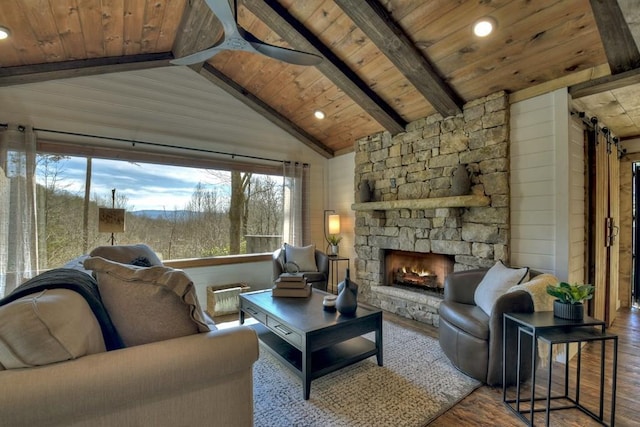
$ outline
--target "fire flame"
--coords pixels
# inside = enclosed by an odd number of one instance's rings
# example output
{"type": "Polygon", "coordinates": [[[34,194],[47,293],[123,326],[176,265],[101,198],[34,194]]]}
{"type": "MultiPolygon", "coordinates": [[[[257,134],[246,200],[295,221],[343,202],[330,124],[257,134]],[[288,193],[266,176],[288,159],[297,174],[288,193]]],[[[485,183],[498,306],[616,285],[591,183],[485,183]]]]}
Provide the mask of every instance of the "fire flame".
{"type": "Polygon", "coordinates": [[[405,274],[411,274],[416,275],[420,277],[426,277],[434,275],[431,271],[422,269],[419,270],[412,267],[406,267],[406,266],[401,268],[402,273],[405,274]]]}

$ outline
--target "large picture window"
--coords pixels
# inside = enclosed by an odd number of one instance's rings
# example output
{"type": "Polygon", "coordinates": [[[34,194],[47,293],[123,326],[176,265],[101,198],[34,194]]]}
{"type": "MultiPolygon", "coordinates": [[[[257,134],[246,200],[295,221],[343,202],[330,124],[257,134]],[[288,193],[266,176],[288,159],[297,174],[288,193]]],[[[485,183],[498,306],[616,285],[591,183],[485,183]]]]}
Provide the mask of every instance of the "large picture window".
{"type": "Polygon", "coordinates": [[[111,244],[111,234],[98,232],[98,208],[116,208],[125,209],[125,231],[113,235],[116,244],[147,243],[166,260],[266,252],[274,250],[282,243],[283,217],[283,183],[282,166],[271,167],[272,172],[250,167],[227,169],[185,167],[135,161],[114,160],[39,153],[37,157],[37,197],[39,236],[42,268],[59,266],[97,246],[111,244]]]}

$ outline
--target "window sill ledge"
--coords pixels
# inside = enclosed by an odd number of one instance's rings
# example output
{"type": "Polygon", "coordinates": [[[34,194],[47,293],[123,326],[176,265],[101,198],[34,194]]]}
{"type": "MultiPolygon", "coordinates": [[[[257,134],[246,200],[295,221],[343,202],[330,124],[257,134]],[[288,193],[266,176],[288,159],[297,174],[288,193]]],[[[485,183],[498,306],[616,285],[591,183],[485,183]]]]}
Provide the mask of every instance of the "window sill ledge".
{"type": "Polygon", "coordinates": [[[271,253],[261,253],[257,254],[247,254],[199,258],[182,259],[162,261],[164,265],[174,268],[185,269],[185,268],[206,267],[226,265],[231,265],[247,263],[262,262],[269,261],[273,258],[271,253]]]}

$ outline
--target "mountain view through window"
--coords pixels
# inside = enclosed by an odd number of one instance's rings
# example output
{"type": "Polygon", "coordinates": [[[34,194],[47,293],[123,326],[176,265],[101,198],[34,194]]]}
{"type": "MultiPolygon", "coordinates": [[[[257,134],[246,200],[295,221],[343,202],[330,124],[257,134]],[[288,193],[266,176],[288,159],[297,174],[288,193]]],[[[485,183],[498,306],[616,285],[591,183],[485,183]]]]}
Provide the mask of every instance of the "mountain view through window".
{"type": "Polygon", "coordinates": [[[111,244],[111,233],[98,233],[98,208],[125,208],[125,232],[112,235],[116,244],[147,243],[166,260],[273,251],[281,241],[283,214],[283,175],[268,175],[249,172],[203,169],[168,165],[45,154],[39,154],[37,161],[37,194],[39,249],[42,268],[57,267],[97,246],[111,244]]]}

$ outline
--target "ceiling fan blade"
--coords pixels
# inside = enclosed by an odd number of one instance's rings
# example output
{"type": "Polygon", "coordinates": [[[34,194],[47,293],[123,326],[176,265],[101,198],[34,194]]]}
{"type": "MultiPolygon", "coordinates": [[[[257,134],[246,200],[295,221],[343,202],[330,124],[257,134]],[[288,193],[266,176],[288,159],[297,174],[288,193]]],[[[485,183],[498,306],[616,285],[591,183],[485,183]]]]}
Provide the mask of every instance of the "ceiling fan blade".
{"type": "Polygon", "coordinates": [[[204,50],[184,57],[174,59],[170,61],[171,64],[178,65],[190,65],[206,61],[221,51],[226,49],[221,46],[223,45],[217,45],[204,50]]]}
{"type": "Polygon", "coordinates": [[[231,6],[227,0],[204,0],[208,6],[220,21],[223,26],[225,35],[231,34],[237,31],[237,24],[231,6]]]}
{"type": "Polygon", "coordinates": [[[224,28],[224,39],[221,43],[199,52],[180,58],[175,59],[169,62],[175,65],[190,65],[206,61],[222,50],[238,50],[262,54],[278,60],[297,65],[316,65],[324,59],[320,56],[315,54],[295,50],[269,44],[262,41],[249,32],[241,28],[237,23],[230,4],[227,0],[205,0],[206,3],[222,24],[224,28]]]}
{"type": "Polygon", "coordinates": [[[250,42],[251,45],[259,52],[265,55],[281,61],[296,65],[300,65],[307,66],[316,65],[322,62],[323,58],[317,55],[268,44],[261,42],[250,42]]]}
{"type": "Polygon", "coordinates": [[[241,28],[238,28],[240,35],[257,51],[265,55],[291,64],[307,66],[319,64],[323,59],[321,56],[314,54],[269,44],[262,41],[249,32],[241,28]]]}

